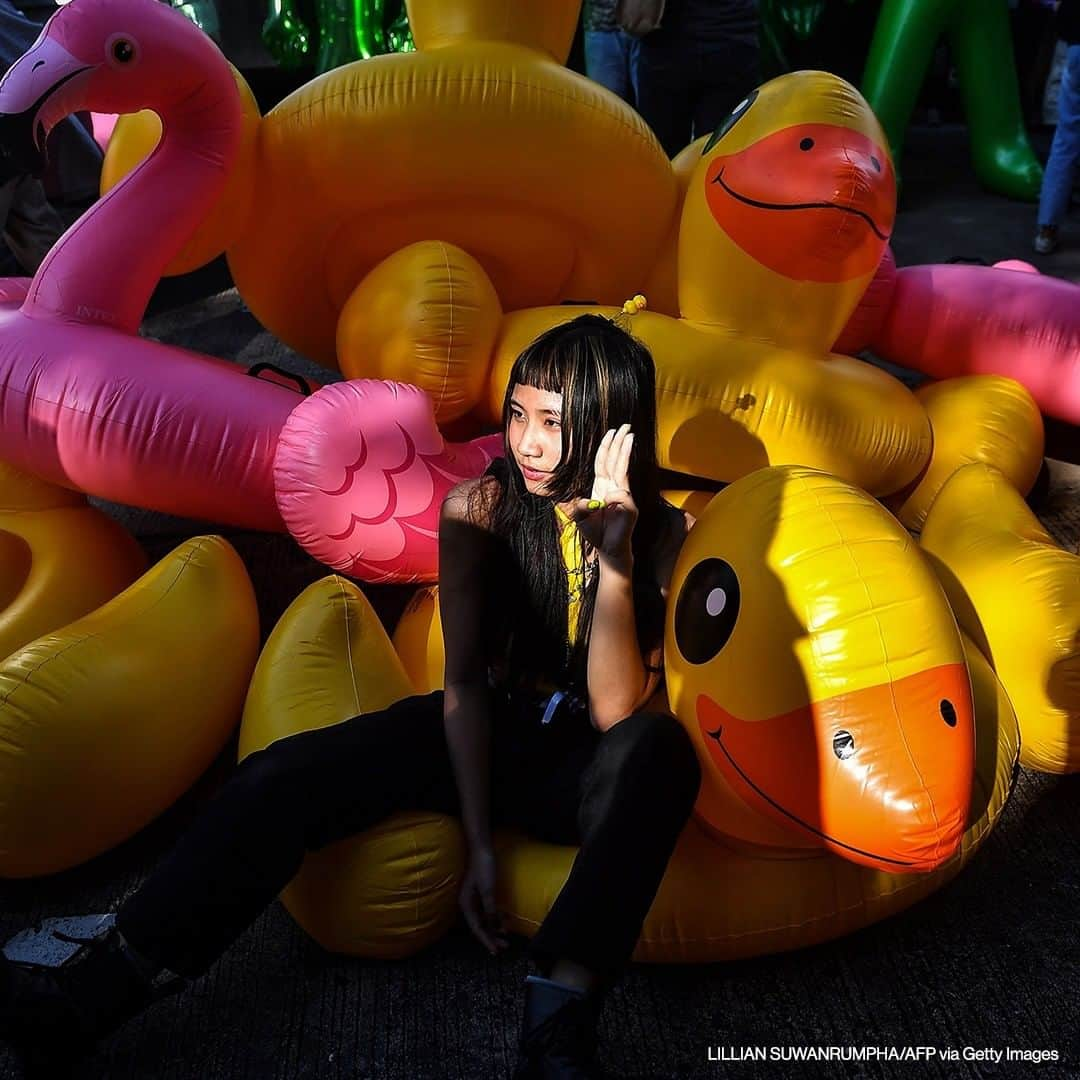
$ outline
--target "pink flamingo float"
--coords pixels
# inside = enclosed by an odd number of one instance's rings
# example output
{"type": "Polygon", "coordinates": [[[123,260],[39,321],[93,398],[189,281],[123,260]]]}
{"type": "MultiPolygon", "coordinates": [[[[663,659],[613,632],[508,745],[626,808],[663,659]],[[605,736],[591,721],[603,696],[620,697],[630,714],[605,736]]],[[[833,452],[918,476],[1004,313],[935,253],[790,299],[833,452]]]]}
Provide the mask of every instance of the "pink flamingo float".
{"type": "Polygon", "coordinates": [[[433,579],[437,572],[437,522],[442,497],[457,481],[480,474],[502,445],[498,436],[462,444],[445,443],[424,392],[405,384],[362,380],[325,386],[306,398],[276,382],[253,378],[229,362],[140,338],[137,332],[151,294],[169,260],[179,251],[218,196],[240,145],[241,108],[233,76],[219,49],[181,14],[156,0],[76,0],[55,12],[32,47],[0,81],[0,121],[10,142],[19,133],[39,152],[52,125],[76,110],[121,113],[150,108],[161,116],[164,134],[153,155],[78,221],[54,246],[30,284],[12,278],[0,292],[0,457],[45,480],[107,499],[189,517],[266,530],[288,530],[313,556],[350,575],[371,581],[433,579]]]}
{"type": "Polygon", "coordinates": [[[1041,274],[1029,264],[1015,259],[991,267],[966,265],[921,265],[898,269],[888,248],[879,269],[834,349],[852,353],[868,347],[884,359],[937,378],[974,374],[995,374],[1013,378],[1028,389],[1045,415],[1080,425],[1080,285],[1041,274]]]}

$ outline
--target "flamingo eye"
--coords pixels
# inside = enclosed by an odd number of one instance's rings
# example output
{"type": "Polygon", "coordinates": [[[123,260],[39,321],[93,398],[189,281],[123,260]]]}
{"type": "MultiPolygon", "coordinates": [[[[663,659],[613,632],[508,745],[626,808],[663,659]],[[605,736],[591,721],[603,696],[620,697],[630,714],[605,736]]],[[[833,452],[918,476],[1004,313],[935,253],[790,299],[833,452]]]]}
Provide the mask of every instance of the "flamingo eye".
{"type": "Polygon", "coordinates": [[[126,64],[130,62],[134,57],[134,48],[130,41],[123,39],[119,39],[112,45],[112,55],[118,62],[126,64]]]}

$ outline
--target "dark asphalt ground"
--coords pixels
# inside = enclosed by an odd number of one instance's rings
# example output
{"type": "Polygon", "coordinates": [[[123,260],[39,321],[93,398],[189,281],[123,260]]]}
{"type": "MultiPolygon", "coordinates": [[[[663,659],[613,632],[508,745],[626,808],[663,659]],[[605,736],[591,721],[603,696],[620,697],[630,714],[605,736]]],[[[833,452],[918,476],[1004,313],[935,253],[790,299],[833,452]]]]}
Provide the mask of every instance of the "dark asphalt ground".
{"type": "MultiPolygon", "coordinates": [[[[819,1076],[881,1078],[1080,1076],[1078,908],[1080,901],[1080,777],[1058,778],[1023,772],[999,826],[958,880],[906,913],[832,944],[736,964],[634,968],[612,995],[602,1023],[602,1063],[618,1078],[778,1078],[819,1076]],[[832,1064],[709,1062],[709,1051],[742,1054],[747,1047],[850,1046],[956,1048],[959,1062],[832,1064]],[[1008,1047],[1058,1051],[1058,1064],[993,1064],[963,1060],[964,1053],[1008,1047]]],[[[74,1074],[86,1080],[291,1080],[295,1078],[398,1080],[466,1080],[506,1076],[512,1062],[525,968],[523,945],[492,961],[460,927],[423,954],[404,962],[361,961],[326,955],[297,929],[280,905],[273,905],[206,977],[131,1023],[74,1074]]],[[[1035,209],[980,192],[969,173],[962,129],[917,129],[910,138],[903,171],[905,183],[894,244],[900,265],[949,259],[1028,257],[1035,209]]],[[[143,877],[230,768],[226,756],[181,804],[125,845],[74,871],[39,881],[0,883],[0,939],[45,916],[112,909],[143,877]]],[[[265,359],[315,373],[261,330],[233,293],[205,296],[225,282],[213,269],[160,290],[146,332],[177,344],[250,363],[265,359]]],[[[326,572],[283,537],[226,531],[245,561],[258,593],[265,634],[300,589],[326,572]]],[[[1054,464],[1050,493],[1040,512],[1059,540],[1075,549],[1080,533],[1080,468],[1054,464]]],[[[202,527],[156,514],[111,506],[155,559],[202,527]]],[[[1064,227],[1062,253],[1036,262],[1047,272],[1080,281],[1080,212],[1064,227]]],[[[383,589],[374,596],[381,615],[391,624],[408,593],[403,589],[383,589]]],[[[1051,431],[1055,454],[1079,461],[1071,429],[1051,431]]],[[[11,1056],[0,1048],[0,1076],[16,1076],[11,1056]]]]}

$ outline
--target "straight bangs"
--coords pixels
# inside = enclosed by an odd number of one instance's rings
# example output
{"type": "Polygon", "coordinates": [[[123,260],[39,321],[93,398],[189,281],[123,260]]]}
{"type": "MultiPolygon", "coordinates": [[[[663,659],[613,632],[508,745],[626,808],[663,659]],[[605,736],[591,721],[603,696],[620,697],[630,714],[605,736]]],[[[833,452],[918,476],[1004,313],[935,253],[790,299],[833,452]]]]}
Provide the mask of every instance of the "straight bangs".
{"type": "Polygon", "coordinates": [[[521,477],[506,439],[510,420],[510,404],[514,387],[519,384],[562,395],[561,430],[562,451],[560,461],[547,484],[547,498],[560,502],[587,496],[591,490],[596,453],[605,432],[624,423],[634,423],[636,372],[624,371],[622,380],[612,376],[620,366],[619,357],[610,355],[613,341],[632,340],[609,320],[601,316],[583,315],[569,323],[552,328],[539,337],[519,355],[509,377],[503,408],[504,453],[511,465],[511,471],[521,477]],[[625,393],[612,394],[617,384],[629,380],[635,384],[625,393]]]}
{"type": "Polygon", "coordinates": [[[495,504],[493,529],[505,542],[513,572],[504,579],[502,597],[507,609],[509,675],[512,683],[552,681],[585,693],[588,643],[595,604],[596,575],[584,592],[574,634],[568,626],[568,569],[587,579],[585,562],[575,569],[564,566],[554,505],[591,495],[597,450],[606,432],[628,423],[635,436],[627,480],[640,514],[632,538],[634,558],[634,600],[639,642],[647,650],[663,639],[663,602],[655,581],[652,556],[665,526],[665,505],[660,496],[656,449],[655,374],[651,354],[639,340],[608,318],[588,313],[545,332],[522,351],[512,367],[503,402],[504,457],[487,470],[499,481],[500,495],[495,504]],[[560,461],[549,478],[542,496],[528,492],[509,441],[512,394],[518,384],[562,395],[560,461]]]}

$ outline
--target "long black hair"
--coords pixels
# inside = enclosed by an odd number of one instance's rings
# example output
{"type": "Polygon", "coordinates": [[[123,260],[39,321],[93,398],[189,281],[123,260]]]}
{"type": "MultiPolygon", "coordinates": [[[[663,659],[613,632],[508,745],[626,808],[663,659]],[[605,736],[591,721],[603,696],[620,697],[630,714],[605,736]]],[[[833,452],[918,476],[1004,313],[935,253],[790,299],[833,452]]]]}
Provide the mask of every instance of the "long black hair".
{"type": "MultiPolygon", "coordinates": [[[[500,621],[511,685],[555,682],[581,692],[585,689],[587,650],[595,602],[597,575],[593,574],[582,598],[574,644],[571,648],[568,621],[568,576],[561,549],[555,504],[591,494],[596,453],[605,432],[628,422],[635,437],[629,465],[629,487],[640,513],[632,537],[635,612],[640,647],[647,652],[660,642],[663,632],[663,600],[656,582],[654,557],[659,539],[670,522],[670,508],[661,500],[656,452],[656,411],[655,370],[650,352],[639,340],[607,318],[588,313],[546,331],[522,351],[511,369],[503,404],[504,458],[493,463],[487,473],[498,480],[499,490],[489,509],[491,530],[501,542],[506,558],[498,586],[504,616],[500,621]],[[508,440],[512,393],[517,384],[561,394],[562,459],[547,481],[544,495],[532,495],[527,489],[508,440]]],[[[587,580],[584,544],[578,580],[587,580]]]]}

